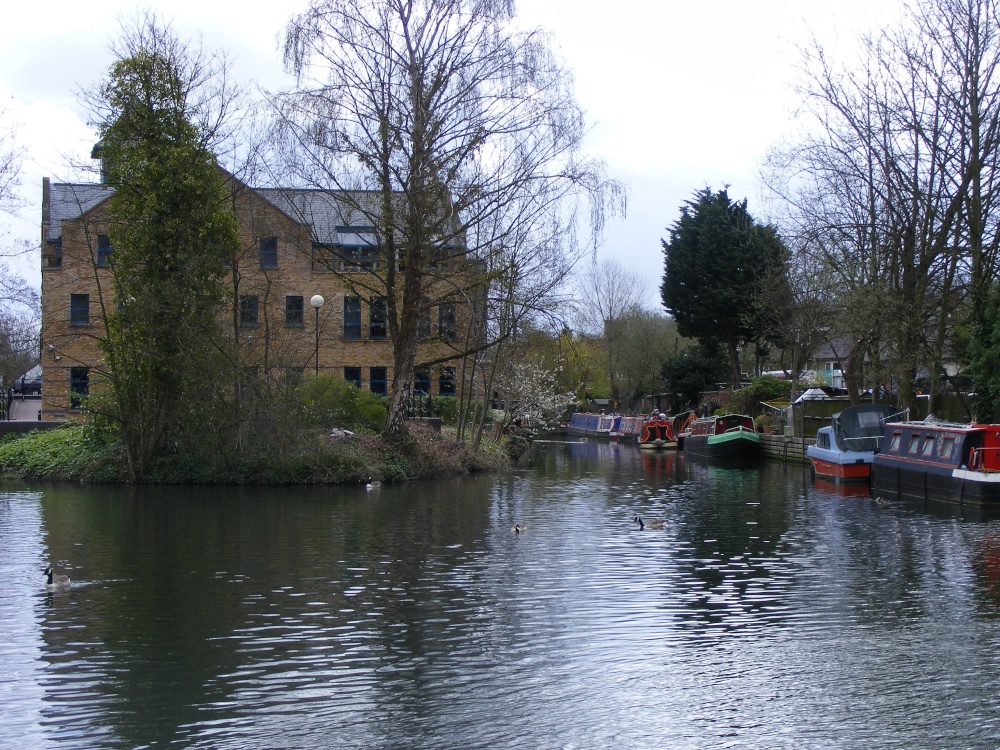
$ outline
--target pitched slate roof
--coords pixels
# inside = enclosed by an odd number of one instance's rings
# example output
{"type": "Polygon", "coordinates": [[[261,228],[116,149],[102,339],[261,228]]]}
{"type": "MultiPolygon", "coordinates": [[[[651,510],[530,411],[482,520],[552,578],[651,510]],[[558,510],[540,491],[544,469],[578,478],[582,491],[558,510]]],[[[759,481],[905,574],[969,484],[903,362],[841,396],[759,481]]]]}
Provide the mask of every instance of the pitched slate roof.
{"type": "Polygon", "coordinates": [[[371,217],[378,214],[377,193],[358,191],[339,193],[313,189],[269,188],[254,190],[261,196],[292,219],[311,227],[314,240],[321,243],[335,243],[339,241],[338,235],[343,235],[345,227],[365,227],[371,225],[371,217]]]}
{"type": "MultiPolygon", "coordinates": [[[[357,192],[345,193],[343,199],[333,192],[311,189],[294,189],[270,188],[254,190],[271,204],[295,221],[311,226],[313,238],[321,243],[336,243],[344,233],[344,227],[363,227],[371,224],[371,216],[377,213],[377,197],[375,193],[357,192]]],[[[114,187],[103,184],[71,184],[57,183],[50,186],[49,228],[45,240],[50,241],[60,239],[62,230],[60,221],[78,218],[98,205],[113,194],[114,187]]]]}
{"type": "Polygon", "coordinates": [[[57,183],[51,185],[49,199],[49,225],[45,241],[53,241],[59,239],[62,232],[61,221],[77,218],[86,213],[112,195],[114,190],[111,186],[100,184],[71,184],[57,183]]]}

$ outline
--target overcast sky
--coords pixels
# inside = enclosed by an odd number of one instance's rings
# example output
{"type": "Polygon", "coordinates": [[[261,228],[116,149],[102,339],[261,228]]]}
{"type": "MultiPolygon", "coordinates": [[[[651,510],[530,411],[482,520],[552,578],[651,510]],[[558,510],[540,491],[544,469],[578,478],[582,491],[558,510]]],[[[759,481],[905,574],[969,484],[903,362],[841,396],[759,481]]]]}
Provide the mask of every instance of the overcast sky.
{"type": "MultiPolygon", "coordinates": [[[[794,132],[800,46],[814,35],[841,57],[850,58],[857,35],[892,22],[898,15],[901,0],[720,0],[711,4],[674,0],[621,0],[611,3],[588,0],[518,0],[520,24],[544,28],[552,34],[554,46],[575,74],[577,97],[593,123],[587,149],[606,161],[610,174],[630,186],[628,217],[609,227],[601,252],[649,276],[649,302],[654,305],[662,269],[661,239],[678,214],[678,206],[697,189],[729,185],[732,198],[749,198],[751,212],[761,214],[757,173],[766,149],[794,132]]],[[[4,9],[0,37],[0,104],[20,127],[19,141],[29,150],[24,164],[22,192],[28,206],[17,220],[6,221],[13,236],[37,241],[43,175],[60,182],[77,178],[68,162],[87,158],[96,135],[76,97],[77,90],[98,80],[111,64],[107,42],[117,34],[119,18],[152,6],[171,22],[181,37],[201,36],[206,48],[226,48],[236,59],[236,75],[274,90],[284,82],[277,48],[279,35],[289,15],[305,8],[305,0],[251,3],[233,0],[178,0],[157,4],[110,0],[28,2],[10,0],[4,9]]],[[[40,277],[37,256],[22,271],[37,285],[40,277]]]]}

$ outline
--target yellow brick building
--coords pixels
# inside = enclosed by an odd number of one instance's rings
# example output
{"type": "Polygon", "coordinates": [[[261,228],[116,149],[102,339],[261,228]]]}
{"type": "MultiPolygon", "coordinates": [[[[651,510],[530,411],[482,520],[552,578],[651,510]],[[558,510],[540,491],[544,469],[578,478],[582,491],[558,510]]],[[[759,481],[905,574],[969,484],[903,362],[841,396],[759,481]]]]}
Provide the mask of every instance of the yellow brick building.
{"type": "MultiPolygon", "coordinates": [[[[367,198],[363,193],[340,194],[317,190],[253,189],[228,173],[226,179],[239,228],[241,251],[229,267],[230,304],[219,320],[239,344],[243,357],[260,374],[294,381],[312,372],[332,373],[378,394],[392,391],[393,355],[380,288],[384,290],[371,222],[359,208],[367,198]]],[[[104,315],[114,302],[111,269],[114,251],[108,240],[108,199],[114,192],[108,185],[51,183],[47,177],[43,181],[42,224],[42,413],[44,421],[74,418],[80,398],[100,386],[104,366],[99,340],[104,334],[104,315]]],[[[414,393],[456,394],[456,365],[454,361],[420,369],[419,363],[440,360],[456,353],[469,308],[442,295],[440,300],[431,304],[421,320],[414,393]]],[[[437,271],[444,274],[461,273],[462,251],[457,247],[452,261],[437,271]]]]}

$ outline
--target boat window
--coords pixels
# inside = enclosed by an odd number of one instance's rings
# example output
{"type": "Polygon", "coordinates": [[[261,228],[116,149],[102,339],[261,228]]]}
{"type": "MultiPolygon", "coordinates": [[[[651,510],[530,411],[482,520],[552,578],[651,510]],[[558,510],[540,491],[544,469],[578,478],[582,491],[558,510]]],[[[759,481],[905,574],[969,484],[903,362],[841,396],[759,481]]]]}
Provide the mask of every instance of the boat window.
{"type": "Polygon", "coordinates": [[[910,439],[908,447],[907,452],[912,453],[917,453],[919,449],[920,434],[910,435],[910,439]]]}
{"type": "Polygon", "coordinates": [[[817,440],[816,444],[818,448],[828,449],[830,446],[829,442],[829,438],[827,434],[820,431],[817,435],[817,440]]]}
{"type": "Polygon", "coordinates": [[[954,453],[955,437],[948,436],[943,438],[939,453],[940,457],[943,459],[951,459],[954,453]]]}
{"type": "Polygon", "coordinates": [[[890,451],[898,451],[900,445],[901,437],[901,433],[895,432],[892,436],[889,448],[890,451]]]}
{"type": "Polygon", "coordinates": [[[932,456],[934,451],[935,441],[934,436],[928,436],[925,440],[923,447],[922,454],[923,456],[928,457],[932,456]]]}

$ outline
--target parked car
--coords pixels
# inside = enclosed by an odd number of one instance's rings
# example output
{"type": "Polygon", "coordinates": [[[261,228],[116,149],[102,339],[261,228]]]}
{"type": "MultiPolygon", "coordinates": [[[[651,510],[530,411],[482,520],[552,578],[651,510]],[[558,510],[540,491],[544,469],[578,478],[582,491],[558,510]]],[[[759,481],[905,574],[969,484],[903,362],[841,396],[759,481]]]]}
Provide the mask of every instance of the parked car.
{"type": "Polygon", "coordinates": [[[35,366],[30,370],[15,381],[14,386],[14,392],[21,395],[40,395],[42,382],[41,366],[35,366]]]}

